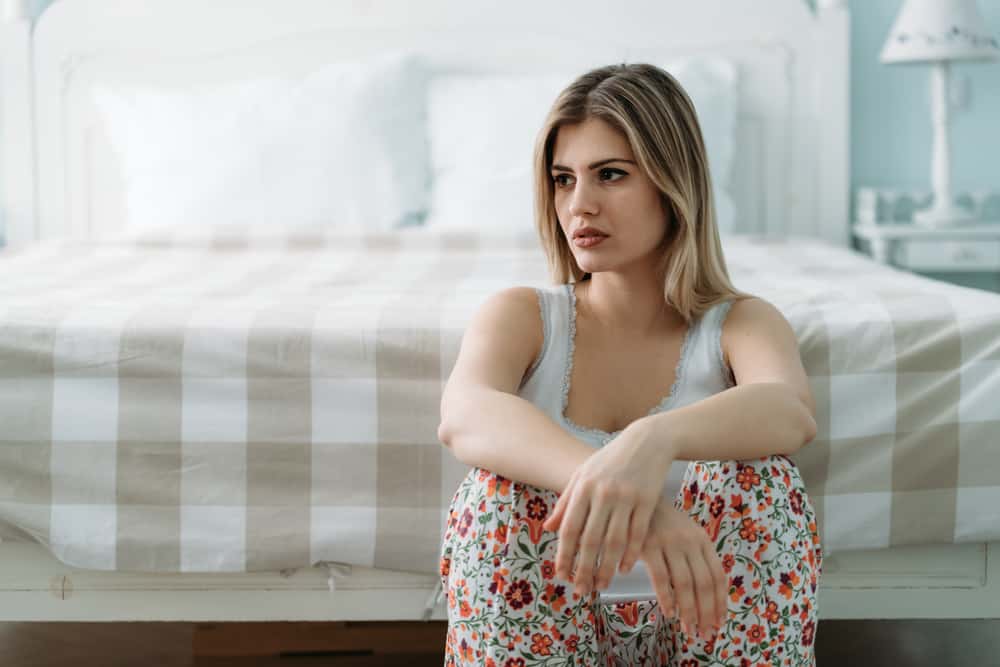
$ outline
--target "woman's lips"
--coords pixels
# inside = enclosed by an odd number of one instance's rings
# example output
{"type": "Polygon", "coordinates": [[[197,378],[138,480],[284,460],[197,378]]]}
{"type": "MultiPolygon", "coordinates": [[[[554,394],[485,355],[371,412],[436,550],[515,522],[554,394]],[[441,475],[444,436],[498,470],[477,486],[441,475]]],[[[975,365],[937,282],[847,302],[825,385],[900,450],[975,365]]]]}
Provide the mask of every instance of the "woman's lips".
{"type": "Polygon", "coordinates": [[[588,248],[595,247],[608,237],[604,235],[592,235],[590,236],[582,236],[574,239],[574,244],[578,247],[588,248]]]}

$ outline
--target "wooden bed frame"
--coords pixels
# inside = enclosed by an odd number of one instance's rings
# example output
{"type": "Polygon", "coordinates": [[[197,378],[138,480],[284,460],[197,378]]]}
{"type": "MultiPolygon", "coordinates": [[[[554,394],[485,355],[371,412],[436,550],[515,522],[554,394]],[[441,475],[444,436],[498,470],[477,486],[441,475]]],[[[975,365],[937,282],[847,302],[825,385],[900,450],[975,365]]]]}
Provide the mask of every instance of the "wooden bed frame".
{"type": "MultiPolygon", "coordinates": [[[[39,543],[5,542],[0,543],[0,621],[234,621],[358,621],[447,620],[447,612],[438,595],[436,576],[354,567],[331,572],[324,566],[269,573],[147,574],[82,570],[61,564],[39,543]]],[[[833,553],[825,558],[818,603],[820,619],[959,619],[1000,618],[1000,542],[984,544],[936,545],[833,553]]]]}
{"type": "MultiPolygon", "coordinates": [[[[273,71],[298,71],[321,58],[375,51],[385,43],[423,45],[431,34],[454,50],[443,59],[476,56],[478,65],[529,72],[538,60],[580,69],[607,58],[587,46],[608,41],[598,21],[585,21],[568,32],[538,31],[538,25],[560,26],[555,4],[508,2],[501,11],[441,0],[343,0],[247,0],[241,3],[186,0],[78,0],[54,3],[32,27],[24,0],[6,0],[0,59],[0,156],[0,206],[8,249],[48,238],[96,236],[121,224],[114,181],[89,176],[109,173],[107,153],[79,96],[83,84],[109,64],[126,73],[157,56],[198,70],[203,62],[229,63],[211,70],[214,77],[237,73],[241,66],[273,71]],[[503,35],[508,42],[504,51],[480,53],[485,38],[503,35]],[[273,46],[295,43],[277,59],[273,46]]],[[[814,14],[802,0],[702,0],[697,3],[661,0],[649,8],[673,19],[624,21],[615,53],[636,61],[667,43],[678,53],[726,52],[743,64],[735,190],[740,197],[741,232],[819,237],[848,248],[849,18],[845,0],[820,0],[814,14]]],[[[332,621],[447,619],[435,576],[343,566],[315,566],[274,573],[148,574],[80,570],[61,563],[31,538],[0,541],[0,621],[332,621]]],[[[820,618],[1000,618],[1000,542],[922,546],[827,554],[820,583],[820,618]]],[[[582,2],[573,5],[586,16],[608,3],[582,2]]]]}

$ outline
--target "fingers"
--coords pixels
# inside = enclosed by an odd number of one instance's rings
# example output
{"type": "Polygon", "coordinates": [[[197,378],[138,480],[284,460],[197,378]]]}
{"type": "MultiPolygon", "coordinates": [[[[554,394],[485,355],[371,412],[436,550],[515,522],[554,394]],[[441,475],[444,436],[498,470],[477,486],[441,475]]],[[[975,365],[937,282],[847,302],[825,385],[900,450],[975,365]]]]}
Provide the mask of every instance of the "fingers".
{"type": "Polygon", "coordinates": [[[682,621],[684,632],[693,633],[697,621],[697,607],[695,597],[693,576],[686,556],[683,550],[676,548],[664,549],[670,576],[675,602],[676,616],[682,621]]]}
{"type": "Polygon", "coordinates": [[[588,595],[594,588],[597,560],[604,542],[609,519],[609,510],[599,504],[595,506],[591,506],[580,541],[575,582],[577,589],[581,595],[588,595]]]}
{"type": "Polygon", "coordinates": [[[589,511],[588,499],[582,495],[577,501],[571,498],[567,500],[557,542],[558,546],[555,564],[557,577],[569,580],[574,558],[577,554],[578,543],[589,511]]]}
{"type": "Polygon", "coordinates": [[[657,600],[663,613],[672,617],[676,612],[676,600],[671,585],[671,578],[667,563],[666,556],[662,548],[657,547],[644,549],[642,553],[657,600]]]}
{"type": "Polygon", "coordinates": [[[626,507],[618,507],[613,510],[609,520],[601,557],[601,563],[597,574],[595,586],[598,589],[605,589],[609,585],[623,553],[628,539],[630,508],[626,507]]]}
{"type": "Polygon", "coordinates": [[[562,515],[569,496],[568,489],[564,493],[560,495],[553,510],[543,523],[543,528],[550,531],[557,530],[560,526],[562,515]]]}
{"type": "Polygon", "coordinates": [[[630,571],[638,558],[640,550],[645,541],[651,521],[652,515],[656,505],[652,503],[641,502],[636,508],[632,515],[627,541],[627,545],[621,563],[620,571],[626,573],[630,571]]]}
{"type": "Polygon", "coordinates": [[[700,547],[698,550],[687,555],[687,560],[693,577],[696,608],[696,620],[694,630],[695,634],[707,639],[714,635],[717,616],[716,608],[717,600],[715,580],[706,561],[706,556],[700,547]]]}
{"type": "Polygon", "coordinates": [[[723,566],[722,561],[711,542],[707,542],[703,547],[708,565],[713,577],[716,599],[716,623],[720,628],[727,620],[727,605],[728,579],[723,566]]]}
{"type": "Polygon", "coordinates": [[[576,473],[574,472],[562,494],[560,494],[556,504],[552,512],[543,524],[543,528],[550,531],[559,529],[564,511],[571,497],[576,477],[576,473]]]}

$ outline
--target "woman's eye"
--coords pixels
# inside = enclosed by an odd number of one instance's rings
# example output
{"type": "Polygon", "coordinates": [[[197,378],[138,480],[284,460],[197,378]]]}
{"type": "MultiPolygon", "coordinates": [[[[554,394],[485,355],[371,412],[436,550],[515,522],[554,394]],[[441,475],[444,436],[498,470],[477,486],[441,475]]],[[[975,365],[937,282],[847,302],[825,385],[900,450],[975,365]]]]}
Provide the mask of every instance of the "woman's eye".
{"type": "MultiPolygon", "coordinates": [[[[598,171],[601,176],[616,174],[623,176],[628,175],[624,171],[612,168],[605,168],[598,171]]],[[[561,180],[564,176],[568,176],[568,174],[558,174],[553,179],[557,186],[563,186],[567,184],[561,180]]],[[[615,181],[620,179],[613,179],[609,178],[603,180],[615,181]]]]}

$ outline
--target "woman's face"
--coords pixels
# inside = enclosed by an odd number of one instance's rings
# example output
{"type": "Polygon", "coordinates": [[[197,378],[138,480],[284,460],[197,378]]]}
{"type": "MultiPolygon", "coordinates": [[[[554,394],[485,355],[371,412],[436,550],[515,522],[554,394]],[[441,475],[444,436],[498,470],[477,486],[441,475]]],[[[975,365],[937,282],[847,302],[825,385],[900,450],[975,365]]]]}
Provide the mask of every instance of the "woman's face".
{"type": "Polygon", "coordinates": [[[658,189],[639,167],[625,137],[603,120],[592,118],[578,124],[558,128],[553,150],[553,164],[550,175],[553,179],[555,209],[562,231],[581,269],[590,273],[618,269],[637,262],[655,264],[659,253],[658,247],[667,231],[667,218],[658,189]],[[573,235],[586,224],[608,235],[599,243],[592,246],[579,245],[573,235]]]}

